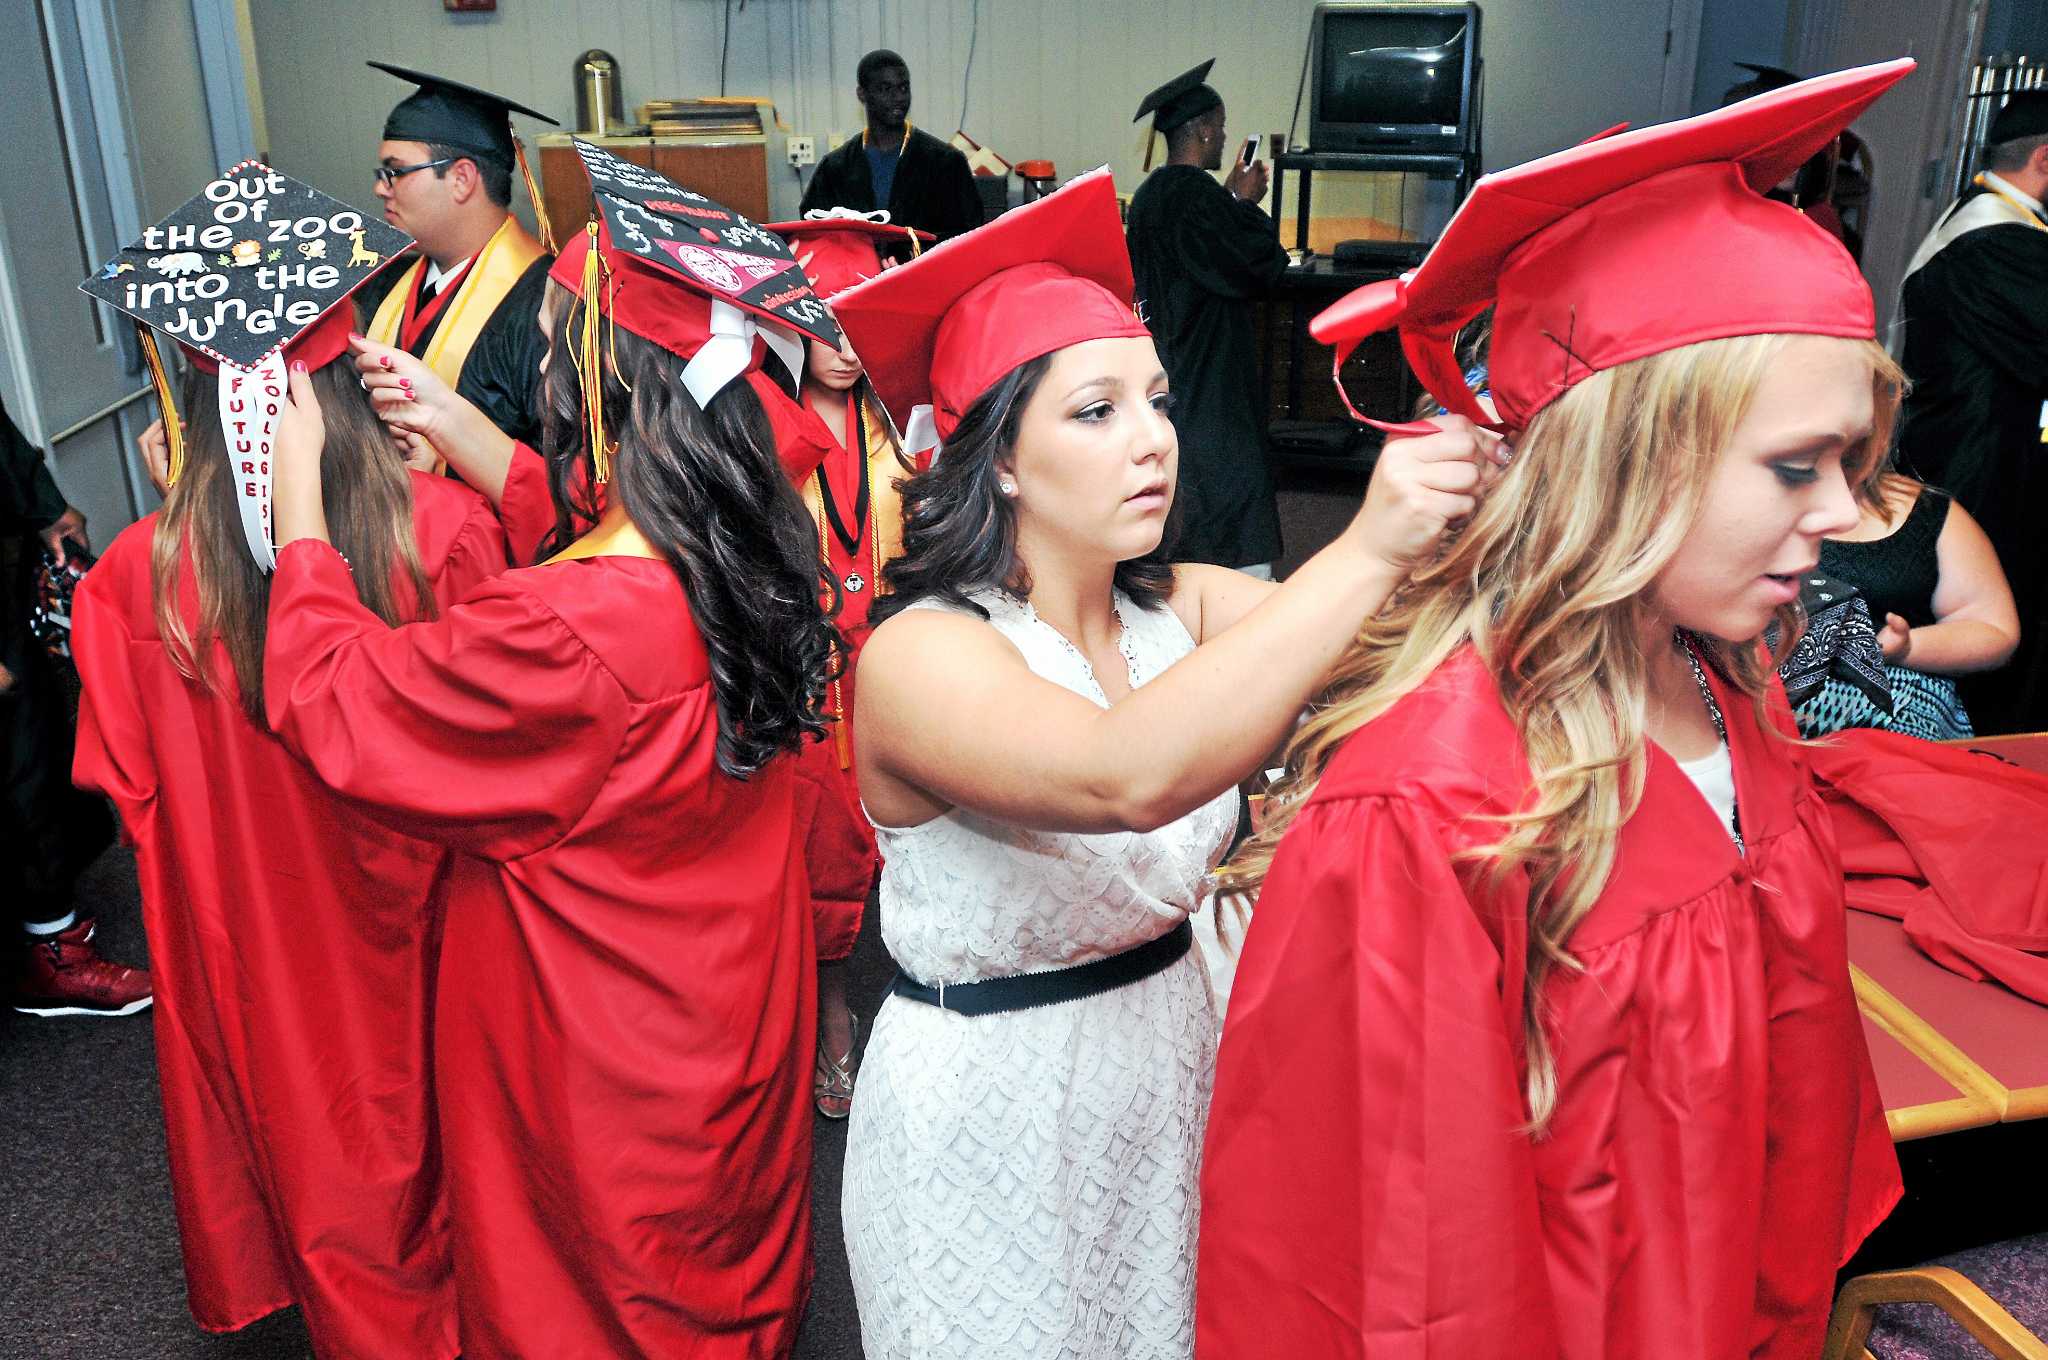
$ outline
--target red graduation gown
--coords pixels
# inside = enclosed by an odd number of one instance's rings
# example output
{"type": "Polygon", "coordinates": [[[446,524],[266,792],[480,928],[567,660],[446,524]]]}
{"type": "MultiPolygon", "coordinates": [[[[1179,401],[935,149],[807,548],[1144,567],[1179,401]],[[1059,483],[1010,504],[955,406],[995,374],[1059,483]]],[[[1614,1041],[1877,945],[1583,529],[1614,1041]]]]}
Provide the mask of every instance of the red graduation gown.
{"type": "Polygon", "coordinates": [[[707,655],[679,583],[665,561],[609,555],[506,572],[432,622],[390,630],[356,604],[342,560],[323,544],[299,541],[281,551],[269,614],[267,702],[279,735],[331,787],[376,816],[464,854],[450,898],[436,1019],[436,1083],[454,1223],[463,1355],[470,1357],[771,1357],[791,1348],[809,1281],[810,1062],[816,1003],[808,889],[800,857],[811,800],[788,759],[740,782],[715,767],[716,709],[707,655]]]}
{"type": "Polygon", "coordinates": [[[1846,897],[1851,907],[1900,920],[1906,937],[1935,963],[1973,981],[1993,979],[2021,995],[2048,1006],[2048,778],[1975,752],[1866,728],[1842,732],[1809,755],[1820,789],[1832,812],[1848,877],[1846,897]]]}
{"type": "Polygon", "coordinates": [[[1846,972],[1841,872],[1827,815],[1789,745],[1762,732],[1748,702],[1716,683],[1727,720],[1749,859],[1741,858],[1684,772],[1654,750],[1642,804],[1623,831],[1611,884],[1571,941],[1584,973],[1554,972],[1547,988],[1561,1096],[1547,1136],[1531,1139],[1521,1090],[1525,877],[1494,887],[1454,854],[1498,840],[1499,824],[1470,819],[1512,811],[1526,799],[1527,769],[1492,680],[1469,648],[1343,747],[1283,842],[1249,929],[1222,1041],[1205,1155],[1197,1298],[1198,1355],[1208,1360],[1264,1355],[1463,1360],[1625,1360],[1679,1352],[1699,1360],[1812,1357],[1820,1350],[1836,1269],[1898,1198],[1897,1172],[1846,972]]]}
{"type": "MultiPolygon", "coordinates": [[[[176,672],[155,628],[150,562],[155,515],[122,532],[79,588],[73,644],[83,684],[74,779],[112,798],[136,854],[156,995],[154,1022],[171,1173],[191,1310],[201,1328],[231,1332],[296,1301],[321,1357],[446,1357],[456,1350],[446,1205],[429,1104],[432,981],[450,856],[443,850],[373,823],[335,800],[228,696],[208,694],[176,672]]],[[[438,602],[445,605],[506,566],[505,534],[485,499],[449,479],[412,474],[414,532],[438,602]]],[[[198,611],[188,572],[182,578],[187,623],[198,611]]],[[[216,649],[216,674],[233,676],[224,651],[216,649]]]]}

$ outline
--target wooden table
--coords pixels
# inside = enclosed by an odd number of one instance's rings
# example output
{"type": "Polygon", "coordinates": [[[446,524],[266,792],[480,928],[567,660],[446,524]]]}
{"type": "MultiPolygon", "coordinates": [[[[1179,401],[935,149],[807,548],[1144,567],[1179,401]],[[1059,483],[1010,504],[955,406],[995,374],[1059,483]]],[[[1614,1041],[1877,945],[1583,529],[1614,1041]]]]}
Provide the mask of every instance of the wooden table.
{"type": "MultiPolygon", "coordinates": [[[[1848,947],[1853,981],[1891,1133],[1895,1141],[2048,1116],[2048,1009],[1991,982],[1973,982],[1927,959],[1906,937],[1899,921],[1851,909],[1848,915],[1848,947]]],[[[1954,744],[1993,753],[2022,767],[2048,775],[2048,733],[1978,739],[1954,744]]]]}

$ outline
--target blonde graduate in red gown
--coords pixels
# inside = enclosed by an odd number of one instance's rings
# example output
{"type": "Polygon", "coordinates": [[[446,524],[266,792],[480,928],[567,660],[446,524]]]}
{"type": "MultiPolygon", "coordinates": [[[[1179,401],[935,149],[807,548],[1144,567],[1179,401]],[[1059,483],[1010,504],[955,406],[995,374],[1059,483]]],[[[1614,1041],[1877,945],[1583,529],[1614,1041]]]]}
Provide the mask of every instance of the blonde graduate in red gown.
{"type": "Polygon", "coordinates": [[[816,797],[786,753],[813,736],[836,635],[819,608],[816,549],[757,395],[767,322],[805,319],[821,339],[837,338],[782,243],[708,200],[584,147],[606,214],[560,253],[542,314],[553,338],[541,391],[551,472],[563,504],[551,560],[498,577],[428,622],[395,629],[357,603],[349,563],[331,546],[313,389],[298,373],[279,442],[278,555],[265,662],[271,721],[320,780],[374,816],[462,854],[444,936],[435,1077],[450,1183],[463,1354],[470,1357],[773,1356],[790,1350],[810,1280],[808,1061],[815,1024],[811,898],[801,856],[816,797]],[[568,543],[577,511],[597,527],[568,543]],[[654,237],[688,248],[660,254],[654,237]]]}
{"type": "Polygon", "coordinates": [[[1424,381],[1454,411],[1481,418],[1450,353],[1456,329],[1493,303],[1492,391],[1516,449],[1508,474],[1443,556],[1367,626],[1294,743],[1264,831],[1235,865],[1237,884],[1264,883],[1235,978],[1205,1149],[1197,1297],[1198,1355],[1610,1360],[1677,1354],[1705,1360],[1810,1360],[1821,1348],[1836,1271],[1898,1198],[1897,1173],[1847,973],[1842,864],[1767,653],[1796,634],[1798,579],[1858,516],[1851,490],[1880,464],[1899,395],[1900,373],[1875,344],[1871,292],[1837,241],[1766,191],[1912,68],[1902,61],[1803,83],[1705,117],[1605,139],[1484,180],[1417,273],[1349,298],[1316,323],[1343,356],[1364,334],[1396,323],[1424,381]]]}
{"type": "MultiPolygon", "coordinates": [[[[226,1333],[296,1303],[320,1357],[450,1357],[457,1348],[446,1199],[431,1104],[433,984],[452,856],[447,849],[361,815],[315,781],[274,736],[265,718],[264,618],[273,582],[255,555],[239,509],[250,482],[220,417],[222,389],[254,382],[245,362],[278,347],[278,334],[225,328],[210,335],[210,353],[189,350],[182,426],[152,426],[145,451],[179,442],[179,463],[151,473],[169,483],[164,507],[121,533],[78,588],[72,645],[83,683],[74,778],[113,800],[134,850],[156,982],[156,1057],[190,1310],[203,1329],[226,1333]]],[[[451,479],[406,470],[345,357],[350,316],[345,294],[371,272],[351,265],[328,290],[286,290],[289,308],[325,310],[281,349],[325,414],[321,477],[329,489],[334,540],[358,567],[344,586],[350,606],[383,627],[432,618],[507,566],[508,537],[537,540],[534,524],[502,521],[485,496],[451,479]]],[[[279,221],[326,219],[344,205],[251,164],[214,183],[261,182],[279,221]]],[[[194,284],[202,298],[234,271],[229,265],[194,284]]],[[[179,306],[137,312],[153,325],[177,318],[179,306]]],[[[352,243],[338,232],[328,258],[352,243]]]]}

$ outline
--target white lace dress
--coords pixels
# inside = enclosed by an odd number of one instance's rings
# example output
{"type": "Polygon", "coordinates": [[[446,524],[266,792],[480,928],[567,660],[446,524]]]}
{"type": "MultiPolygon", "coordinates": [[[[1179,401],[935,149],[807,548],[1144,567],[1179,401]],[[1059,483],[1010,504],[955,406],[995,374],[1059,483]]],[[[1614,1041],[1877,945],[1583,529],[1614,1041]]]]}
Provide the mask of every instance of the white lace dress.
{"type": "MultiPolygon", "coordinates": [[[[1166,970],[1121,989],[1052,1006],[971,1018],[891,995],[874,1024],[853,1106],[842,1197],[848,1249],[867,1360],[976,1356],[977,1360],[1186,1359],[1193,1353],[1193,1293],[1200,1153],[1213,1073],[1217,1018],[1200,952],[1192,950],[1166,970]]],[[[1041,971],[1113,955],[1167,933],[1202,903],[1205,875],[1226,847],[1237,816],[1233,790],[1150,834],[1058,835],[1005,826],[957,809],[914,829],[877,828],[884,863],[879,892],[882,932],[893,958],[928,986],[1041,971]]],[[[1036,673],[1105,706],[1106,698],[1083,655],[1024,605],[992,591],[975,597],[1036,673]]],[[[1120,596],[1121,648],[1134,687],[1152,680],[1195,645],[1171,609],[1142,610],[1120,596]]]]}

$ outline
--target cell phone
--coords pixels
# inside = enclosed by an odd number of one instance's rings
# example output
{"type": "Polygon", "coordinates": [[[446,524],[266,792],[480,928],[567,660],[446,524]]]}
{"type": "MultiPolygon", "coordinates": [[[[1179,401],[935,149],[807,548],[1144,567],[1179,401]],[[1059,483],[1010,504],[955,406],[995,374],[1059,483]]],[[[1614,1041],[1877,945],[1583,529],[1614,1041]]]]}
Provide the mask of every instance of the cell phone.
{"type": "Polygon", "coordinates": [[[1256,133],[1247,137],[1239,158],[1239,165],[1247,169],[1255,162],[1258,149],[1259,137],[1256,133]]]}

